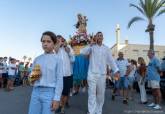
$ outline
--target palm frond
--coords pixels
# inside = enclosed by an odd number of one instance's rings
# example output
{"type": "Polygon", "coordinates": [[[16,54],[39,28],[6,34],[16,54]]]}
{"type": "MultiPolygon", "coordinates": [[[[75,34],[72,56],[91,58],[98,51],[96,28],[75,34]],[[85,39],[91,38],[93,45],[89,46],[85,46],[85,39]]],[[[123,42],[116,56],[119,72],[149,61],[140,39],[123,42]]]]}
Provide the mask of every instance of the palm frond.
{"type": "Polygon", "coordinates": [[[154,0],[152,4],[152,10],[153,16],[155,16],[158,10],[157,11],[157,7],[160,1],[158,0],[154,0]]]}
{"type": "Polygon", "coordinates": [[[153,16],[153,12],[152,14],[153,10],[153,7],[152,6],[153,0],[145,0],[145,10],[146,8],[145,12],[146,10],[146,15],[148,19],[151,19],[153,16]]]}
{"type": "Polygon", "coordinates": [[[134,4],[130,4],[130,7],[134,7],[138,10],[144,15],[146,14],[144,12],[143,9],[138,6],[134,4]]]}
{"type": "Polygon", "coordinates": [[[161,0],[160,2],[159,0],[156,10],[158,10],[165,5],[165,0],[161,0]]]}
{"type": "Polygon", "coordinates": [[[145,5],[143,1],[144,0],[140,0],[139,6],[140,6],[143,10],[145,14],[145,5]]]}
{"type": "Polygon", "coordinates": [[[161,14],[165,13],[165,9],[162,9],[162,11],[161,9],[157,15],[158,16],[163,15],[161,14]]]}
{"type": "Polygon", "coordinates": [[[137,17],[133,17],[129,22],[127,28],[130,28],[132,24],[138,21],[140,21],[145,20],[143,18],[136,16],[137,17]]]}

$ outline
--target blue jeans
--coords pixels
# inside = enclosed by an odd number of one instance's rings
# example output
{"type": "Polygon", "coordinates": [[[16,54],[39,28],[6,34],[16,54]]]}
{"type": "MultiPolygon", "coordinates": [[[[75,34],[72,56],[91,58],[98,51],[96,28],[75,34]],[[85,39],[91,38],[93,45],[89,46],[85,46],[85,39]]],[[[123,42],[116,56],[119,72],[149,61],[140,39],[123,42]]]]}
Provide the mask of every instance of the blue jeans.
{"type": "Polygon", "coordinates": [[[51,103],[52,103],[55,92],[55,88],[43,87],[34,87],[32,92],[30,104],[29,109],[29,113],[27,114],[54,114],[53,110],[52,112],[51,109],[51,103]]]}

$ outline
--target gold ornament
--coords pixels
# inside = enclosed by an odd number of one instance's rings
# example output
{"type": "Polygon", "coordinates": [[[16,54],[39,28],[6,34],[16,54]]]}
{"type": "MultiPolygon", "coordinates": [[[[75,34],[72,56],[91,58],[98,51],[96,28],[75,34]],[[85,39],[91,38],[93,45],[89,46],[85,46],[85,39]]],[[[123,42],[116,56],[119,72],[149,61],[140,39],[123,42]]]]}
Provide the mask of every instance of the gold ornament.
{"type": "Polygon", "coordinates": [[[31,76],[30,74],[29,79],[30,83],[34,83],[36,80],[40,79],[41,75],[41,71],[40,66],[41,65],[37,64],[33,67],[35,68],[32,70],[31,76]]]}

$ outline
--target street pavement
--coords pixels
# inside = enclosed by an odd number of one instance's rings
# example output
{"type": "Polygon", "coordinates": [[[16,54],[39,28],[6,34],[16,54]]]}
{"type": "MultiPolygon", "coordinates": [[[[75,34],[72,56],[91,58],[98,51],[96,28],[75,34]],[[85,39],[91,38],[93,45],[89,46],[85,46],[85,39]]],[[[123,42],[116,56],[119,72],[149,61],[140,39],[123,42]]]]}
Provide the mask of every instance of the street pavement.
{"type": "MultiPolygon", "coordinates": [[[[19,86],[21,87],[16,87],[14,91],[8,92],[2,89],[0,89],[0,114],[28,114],[28,110],[31,92],[32,91],[32,87],[23,87],[19,86]]],[[[138,103],[140,98],[138,93],[135,94],[134,100],[130,101],[129,101],[128,105],[122,104],[122,100],[121,97],[117,97],[114,102],[111,99],[111,94],[110,89],[108,89],[106,90],[105,99],[105,103],[103,109],[103,114],[165,114],[165,101],[162,102],[162,110],[153,110],[153,109],[146,106],[138,103]]],[[[70,98],[70,108],[66,109],[66,114],[86,114],[87,110],[87,92],[83,93],[84,92],[80,92],[79,94],[70,98]]],[[[153,98],[149,95],[148,94],[149,101],[153,98]]]]}

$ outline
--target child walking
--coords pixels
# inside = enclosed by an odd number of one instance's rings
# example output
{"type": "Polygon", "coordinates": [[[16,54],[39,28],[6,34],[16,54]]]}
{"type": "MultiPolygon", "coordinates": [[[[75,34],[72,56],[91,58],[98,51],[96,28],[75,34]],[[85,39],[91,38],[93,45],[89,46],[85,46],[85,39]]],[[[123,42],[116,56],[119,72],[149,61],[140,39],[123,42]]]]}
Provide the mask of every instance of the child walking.
{"type": "Polygon", "coordinates": [[[61,62],[60,58],[56,55],[54,53],[54,48],[56,41],[56,35],[52,32],[48,31],[43,33],[41,39],[42,47],[44,51],[44,54],[41,55],[34,59],[33,66],[33,70],[35,66],[39,66],[41,73],[40,77],[38,79],[32,80],[34,81],[30,104],[29,109],[29,114],[54,114],[54,112],[59,106],[59,102],[60,100],[63,87],[63,82],[62,69],[61,62]]]}

